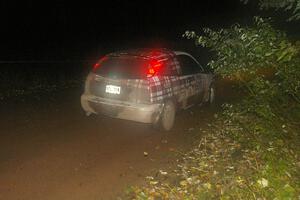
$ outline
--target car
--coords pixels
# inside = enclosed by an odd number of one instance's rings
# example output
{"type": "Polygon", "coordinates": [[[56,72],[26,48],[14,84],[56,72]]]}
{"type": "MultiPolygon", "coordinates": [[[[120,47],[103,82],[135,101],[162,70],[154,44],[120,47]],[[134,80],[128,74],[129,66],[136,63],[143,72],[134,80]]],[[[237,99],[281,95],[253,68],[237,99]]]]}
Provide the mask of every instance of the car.
{"type": "Polygon", "coordinates": [[[86,78],[84,91],[81,97],[81,106],[87,115],[94,114],[103,114],[115,118],[151,124],[156,127],[166,131],[171,130],[174,125],[175,116],[177,111],[181,109],[187,109],[193,105],[206,102],[213,103],[215,97],[214,74],[208,68],[203,68],[195,58],[187,52],[179,51],[175,51],[163,48],[159,49],[146,49],[134,49],[121,51],[110,53],[101,58],[94,66],[86,78]]]}

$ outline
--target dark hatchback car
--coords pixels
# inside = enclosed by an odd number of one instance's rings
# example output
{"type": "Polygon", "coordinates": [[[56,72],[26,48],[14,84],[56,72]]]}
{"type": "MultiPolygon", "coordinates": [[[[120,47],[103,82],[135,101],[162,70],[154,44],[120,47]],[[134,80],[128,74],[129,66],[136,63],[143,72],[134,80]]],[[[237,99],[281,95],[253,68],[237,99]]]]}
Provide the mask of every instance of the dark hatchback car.
{"type": "Polygon", "coordinates": [[[81,106],[88,115],[93,114],[104,114],[111,117],[140,122],[153,124],[155,126],[167,131],[173,128],[176,111],[180,109],[186,109],[193,105],[205,102],[213,103],[215,94],[214,83],[214,75],[210,71],[203,68],[194,57],[187,53],[178,51],[173,51],[166,49],[137,49],[108,54],[99,60],[87,77],[85,84],[85,90],[81,97],[81,106]]]}

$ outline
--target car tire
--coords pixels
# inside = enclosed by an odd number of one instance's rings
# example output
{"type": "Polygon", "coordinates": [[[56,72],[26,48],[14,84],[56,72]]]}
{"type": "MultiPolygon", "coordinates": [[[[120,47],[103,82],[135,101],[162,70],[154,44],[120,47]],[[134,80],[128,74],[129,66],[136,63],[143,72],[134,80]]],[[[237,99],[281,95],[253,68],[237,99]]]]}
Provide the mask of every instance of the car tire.
{"type": "Polygon", "coordinates": [[[164,105],[159,121],[156,123],[154,125],[155,128],[164,131],[169,131],[173,128],[175,120],[176,110],[175,104],[170,100],[169,100],[165,102],[164,105]]]}

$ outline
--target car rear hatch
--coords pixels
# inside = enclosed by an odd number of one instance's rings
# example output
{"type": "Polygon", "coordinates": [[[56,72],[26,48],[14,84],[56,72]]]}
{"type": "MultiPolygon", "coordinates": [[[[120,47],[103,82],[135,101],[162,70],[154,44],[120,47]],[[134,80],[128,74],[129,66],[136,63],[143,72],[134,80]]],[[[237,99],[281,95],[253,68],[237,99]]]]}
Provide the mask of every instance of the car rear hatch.
{"type": "Polygon", "coordinates": [[[140,57],[124,56],[103,57],[95,66],[92,73],[90,74],[86,84],[86,90],[92,95],[110,100],[117,100],[130,103],[149,103],[150,99],[148,82],[145,71],[147,68],[147,64],[146,60],[140,57]]]}

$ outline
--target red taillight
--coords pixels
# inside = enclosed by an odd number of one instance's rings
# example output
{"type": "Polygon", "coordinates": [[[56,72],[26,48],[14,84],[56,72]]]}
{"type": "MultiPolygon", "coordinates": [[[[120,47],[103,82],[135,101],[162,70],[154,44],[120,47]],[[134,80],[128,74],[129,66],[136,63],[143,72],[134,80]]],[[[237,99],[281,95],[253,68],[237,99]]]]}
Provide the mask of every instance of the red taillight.
{"type": "Polygon", "coordinates": [[[147,77],[151,77],[155,75],[159,70],[160,72],[161,66],[162,68],[162,63],[156,60],[152,60],[149,65],[147,73],[147,77]]]}
{"type": "Polygon", "coordinates": [[[107,56],[102,57],[93,67],[93,70],[94,72],[100,67],[103,62],[103,61],[107,60],[107,56]]]}
{"type": "Polygon", "coordinates": [[[97,63],[93,66],[93,70],[94,72],[97,68],[98,70],[98,67],[101,65],[98,63],[97,63]]]}
{"type": "Polygon", "coordinates": [[[155,70],[153,68],[149,68],[148,70],[147,77],[150,77],[154,75],[155,74],[155,70]]]}

